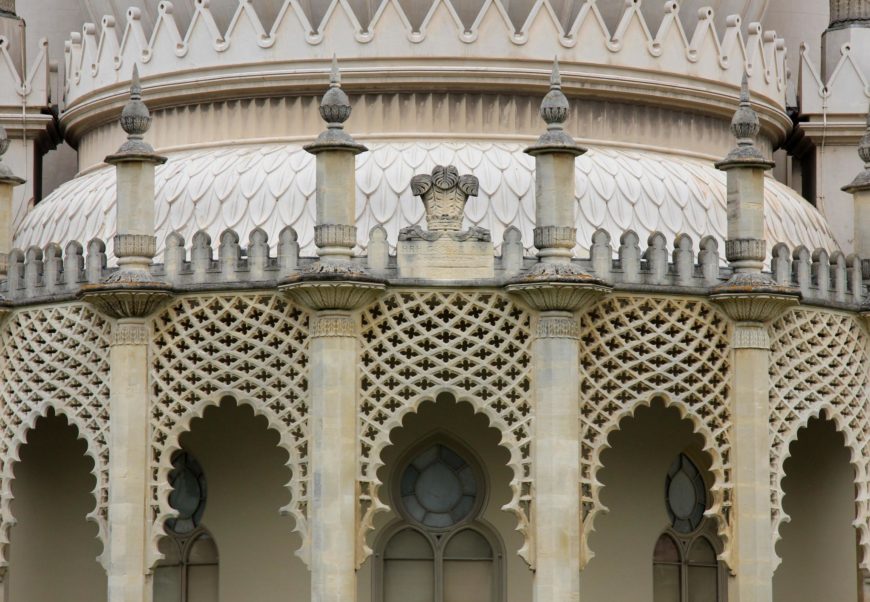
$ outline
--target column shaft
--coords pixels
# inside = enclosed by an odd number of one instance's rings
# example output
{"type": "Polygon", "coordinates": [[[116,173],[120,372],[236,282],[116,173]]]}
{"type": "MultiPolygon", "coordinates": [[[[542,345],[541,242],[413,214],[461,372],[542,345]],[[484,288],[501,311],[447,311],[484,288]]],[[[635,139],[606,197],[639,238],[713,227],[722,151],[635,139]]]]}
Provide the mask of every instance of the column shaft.
{"type": "Polygon", "coordinates": [[[310,390],[312,406],[311,423],[311,466],[313,481],[310,503],[311,539],[312,602],[353,602],[356,598],[355,562],[357,497],[356,492],[357,465],[356,417],[358,345],[356,320],[346,311],[319,311],[312,320],[310,351],[310,390]]]}
{"type": "Polygon", "coordinates": [[[108,602],[146,602],[151,599],[146,577],[147,489],[148,459],[148,360],[147,329],[143,319],[120,319],[113,332],[110,355],[111,371],[111,391],[110,410],[111,416],[109,514],[109,553],[108,602]]]}
{"type": "Polygon", "coordinates": [[[570,312],[543,312],[538,327],[538,337],[533,345],[535,376],[535,497],[536,571],[534,583],[534,602],[579,602],[580,539],[581,535],[580,506],[579,375],[579,352],[575,321],[570,312]]]}
{"type": "Polygon", "coordinates": [[[769,452],[770,448],[769,419],[769,344],[765,327],[761,324],[746,326],[737,324],[734,357],[734,379],[732,413],[733,427],[733,456],[735,548],[734,561],[737,578],[737,601],[742,602],[772,602],[772,535],[769,452]]]}

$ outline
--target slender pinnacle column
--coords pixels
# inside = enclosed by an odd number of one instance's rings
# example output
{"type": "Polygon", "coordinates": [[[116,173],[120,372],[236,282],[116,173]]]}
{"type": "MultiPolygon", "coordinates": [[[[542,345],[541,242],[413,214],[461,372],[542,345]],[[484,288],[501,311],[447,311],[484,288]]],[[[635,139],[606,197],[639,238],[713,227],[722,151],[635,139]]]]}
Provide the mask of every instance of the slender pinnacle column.
{"type": "Polygon", "coordinates": [[[312,602],[352,602],[356,599],[357,475],[358,460],[356,439],[358,342],[359,328],[355,310],[373,301],[385,287],[384,281],[370,277],[363,267],[352,262],[352,250],[356,240],[355,213],[355,155],[366,150],[342,129],[351,112],[349,99],[340,86],[340,74],[334,58],[329,86],[319,110],[328,128],[305,150],[316,155],[317,167],[316,199],[317,217],[315,236],[320,261],[289,278],[278,287],[294,300],[312,310],[310,350],[311,440],[310,467],[313,485],[309,504],[311,597],[312,602]]]}
{"type": "Polygon", "coordinates": [[[14,176],[10,169],[1,161],[9,146],[9,139],[4,126],[0,125],[0,277],[6,276],[8,268],[8,254],[12,248],[13,234],[13,188],[24,183],[23,179],[14,176]]]}
{"type": "Polygon", "coordinates": [[[117,184],[117,234],[114,240],[119,269],[99,283],[83,286],[81,297],[103,313],[117,320],[112,329],[110,357],[110,408],[111,422],[110,455],[108,563],[108,602],[147,602],[151,599],[149,571],[147,563],[148,529],[148,429],[149,395],[148,370],[149,314],[170,295],[168,286],[152,277],[149,270],[155,251],[154,220],[154,166],[165,161],[142,139],[150,126],[150,114],[141,99],[138,71],[134,68],[130,99],[122,112],[120,124],[129,137],[117,153],[106,158],[106,162],[115,165],[117,184]]]}
{"type": "Polygon", "coordinates": [[[737,145],[717,167],[727,173],[728,207],[728,237],[726,241],[726,256],[735,274],[728,282],[713,289],[711,296],[733,320],[732,457],[734,488],[732,569],[736,572],[737,587],[736,598],[739,602],[772,602],[773,547],[770,491],[769,376],[768,372],[770,344],[766,324],[798,301],[799,295],[789,287],[780,286],[761,271],[766,252],[766,242],[763,236],[764,194],[764,171],[772,167],[754,144],[759,128],[758,118],[750,103],[747,78],[744,73],[739,105],[731,124],[731,130],[737,139],[737,145]]]}
{"type": "Polygon", "coordinates": [[[858,154],[865,164],[864,170],[848,185],[843,187],[844,191],[853,195],[854,203],[854,215],[853,219],[854,235],[854,253],[863,260],[863,268],[864,278],[870,278],[870,112],[867,113],[867,129],[858,146],[858,154]]]}
{"type": "Polygon", "coordinates": [[[610,287],[586,273],[571,262],[577,235],[574,226],[575,158],[585,152],[563,129],[562,125],[568,117],[569,103],[562,91],[558,63],[554,63],[549,90],[542,102],[540,113],[549,128],[527,152],[536,158],[536,217],[535,240],[539,261],[531,270],[512,280],[505,288],[539,312],[536,337],[533,344],[535,420],[533,446],[534,493],[533,504],[534,552],[533,557],[535,571],[533,597],[536,602],[578,602],[580,598],[580,579],[582,536],[580,509],[579,350],[575,313],[589,306],[609,291],[610,287]]]}

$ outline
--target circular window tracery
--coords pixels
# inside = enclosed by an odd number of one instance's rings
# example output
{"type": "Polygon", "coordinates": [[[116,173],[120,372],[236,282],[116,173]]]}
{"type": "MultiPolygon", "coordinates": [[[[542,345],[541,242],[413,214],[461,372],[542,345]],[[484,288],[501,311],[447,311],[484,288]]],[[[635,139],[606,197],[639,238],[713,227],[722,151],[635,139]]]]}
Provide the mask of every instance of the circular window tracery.
{"type": "Polygon", "coordinates": [[[691,533],[699,527],[704,517],[707,505],[707,489],[700,471],[686,455],[680,454],[670,467],[665,485],[666,507],[674,530],[681,533],[691,533]]]}
{"type": "Polygon", "coordinates": [[[200,526],[205,507],[207,492],[205,475],[199,463],[188,453],[181,451],[174,456],[172,463],[173,467],[169,475],[169,479],[172,489],[169,498],[169,505],[178,512],[178,517],[166,520],[167,529],[179,535],[188,534],[200,526]]]}
{"type": "Polygon", "coordinates": [[[404,512],[410,519],[430,529],[447,529],[469,518],[476,509],[479,492],[478,480],[473,469],[465,459],[444,445],[436,444],[414,458],[402,472],[400,487],[401,506],[404,512]]]}

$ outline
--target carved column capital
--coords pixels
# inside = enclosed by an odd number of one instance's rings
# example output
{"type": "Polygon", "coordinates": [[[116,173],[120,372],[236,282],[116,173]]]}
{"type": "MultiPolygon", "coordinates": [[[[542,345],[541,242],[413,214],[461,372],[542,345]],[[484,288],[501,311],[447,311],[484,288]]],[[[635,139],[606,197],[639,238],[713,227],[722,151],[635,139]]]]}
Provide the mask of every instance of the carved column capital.
{"type": "Polygon", "coordinates": [[[770,350],[770,340],[766,325],[758,322],[739,322],[734,325],[732,344],[733,349],[757,349],[770,350]]]}
{"type": "Polygon", "coordinates": [[[313,316],[310,323],[310,337],[358,337],[358,329],[357,321],[350,312],[342,311],[320,311],[313,316]]]}
{"type": "Polygon", "coordinates": [[[110,343],[112,346],[125,345],[148,345],[150,338],[149,331],[146,321],[142,319],[120,319],[112,330],[110,343]]]}
{"type": "Polygon", "coordinates": [[[577,321],[570,312],[549,311],[541,314],[538,321],[536,332],[537,338],[556,338],[579,339],[579,326],[577,321]]]}

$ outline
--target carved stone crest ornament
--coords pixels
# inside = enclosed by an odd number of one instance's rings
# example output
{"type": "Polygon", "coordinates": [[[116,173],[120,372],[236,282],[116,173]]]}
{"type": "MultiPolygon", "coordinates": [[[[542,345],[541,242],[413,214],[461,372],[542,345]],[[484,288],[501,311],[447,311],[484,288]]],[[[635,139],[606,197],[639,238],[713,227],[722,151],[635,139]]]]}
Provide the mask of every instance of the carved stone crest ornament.
{"type": "Polygon", "coordinates": [[[478,195],[479,187],[478,178],[472,175],[464,175],[460,176],[456,167],[452,165],[443,167],[439,165],[434,168],[431,174],[423,174],[414,176],[411,181],[412,193],[422,199],[425,209],[427,221],[428,231],[433,232],[461,232],[464,213],[464,208],[469,197],[478,195]]]}

